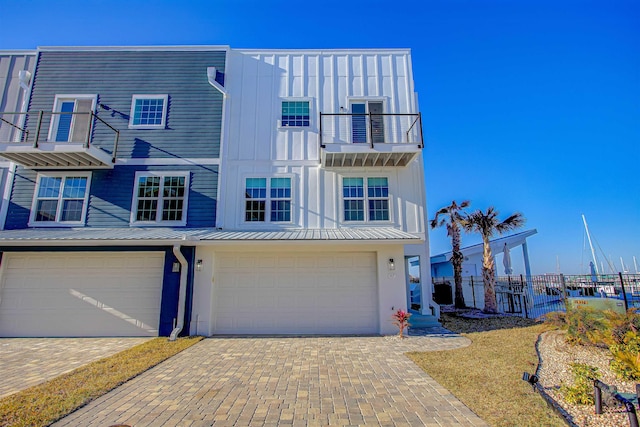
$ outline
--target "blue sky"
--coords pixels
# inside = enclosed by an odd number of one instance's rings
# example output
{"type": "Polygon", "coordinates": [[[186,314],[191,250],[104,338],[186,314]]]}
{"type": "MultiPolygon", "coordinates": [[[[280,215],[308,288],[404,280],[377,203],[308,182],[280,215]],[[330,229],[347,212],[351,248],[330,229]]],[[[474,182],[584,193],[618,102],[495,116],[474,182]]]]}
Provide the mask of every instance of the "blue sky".
{"type": "MultiPolygon", "coordinates": [[[[257,1],[30,1],[0,0],[0,49],[30,49],[39,46],[70,45],[229,45],[236,48],[344,48],[407,47],[412,49],[414,72],[426,138],[425,159],[429,218],[439,208],[455,200],[471,199],[473,209],[495,206],[504,217],[519,210],[527,219],[526,228],[536,228],[539,233],[528,240],[533,273],[556,272],[557,262],[564,273],[588,272],[589,253],[584,247],[584,232],[581,215],[585,213],[591,232],[602,252],[620,271],[620,257],[633,269],[633,255],[640,261],[640,24],[640,2],[633,0],[571,1],[524,0],[322,1],[313,2],[257,1]]],[[[449,243],[443,229],[430,232],[432,255],[449,250],[449,243]]],[[[512,252],[516,273],[523,272],[517,250],[512,252]]],[[[464,235],[464,245],[480,242],[478,236],[464,235]]]]}

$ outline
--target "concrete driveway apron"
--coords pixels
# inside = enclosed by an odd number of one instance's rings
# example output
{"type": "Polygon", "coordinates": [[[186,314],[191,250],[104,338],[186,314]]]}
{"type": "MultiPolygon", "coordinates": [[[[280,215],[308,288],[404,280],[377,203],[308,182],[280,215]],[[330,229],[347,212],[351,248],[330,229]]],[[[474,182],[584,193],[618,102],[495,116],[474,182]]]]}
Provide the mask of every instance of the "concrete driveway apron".
{"type": "Polygon", "coordinates": [[[0,384],[0,398],[4,397],[19,391],[56,377],[88,363],[114,354],[149,340],[151,338],[0,338],[0,366],[2,370],[2,380],[0,384]]]}
{"type": "Polygon", "coordinates": [[[134,426],[327,426],[377,425],[388,426],[487,426],[485,422],[402,354],[407,351],[422,351],[458,348],[470,344],[466,338],[451,334],[430,333],[419,337],[413,336],[401,341],[396,337],[241,337],[235,338],[217,337],[206,339],[59,421],[53,426],[109,426],[119,424],[134,426]]]}

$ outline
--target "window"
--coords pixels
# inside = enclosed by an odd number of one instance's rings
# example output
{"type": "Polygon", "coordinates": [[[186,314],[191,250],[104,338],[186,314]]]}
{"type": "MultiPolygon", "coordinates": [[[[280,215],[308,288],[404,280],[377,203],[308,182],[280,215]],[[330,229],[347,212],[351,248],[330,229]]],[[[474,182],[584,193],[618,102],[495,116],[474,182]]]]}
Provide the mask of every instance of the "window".
{"type": "Polygon", "coordinates": [[[270,191],[271,201],[271,222],[291,222],[291,178],[271,178],[271,187],[270,191]]]}
{"type": "Polygon", "coordinates": [[[30,225],[79,225],[84,224],[88,199],[88,193],[90,178],[90,173],[65,173],[38,174],[30,220],[30,225]]]}
{"type": "Polygon", "coordinates": [[[89,140],[92,120],[91,112],[95,109],[97,95],[56,95],[54,103],[53,114],[51,120],[51,125],[48,137],[48,141],[59,142],[85,142],[89,140]]]}
{"type": "Polygon", "coordinates": [[[133,95],[130,115],[129,128],[146,129],[161,129],[165,127],[168,102],[168,95],[133,95]]]}
{"type": "Polygon", "coordinates": [[[285,177],[279,177],[277,178],[246,178],[245,185],[245,222],[251,222],[271,222],[291,222],[291,178],[285,177]]]}
{"type": "Polygon", "coordinates": [[[310,124],[310,114],[309,101],[283,101],[282,104],[281,127],[308,127],[310,124]]]}
{"type": "Polygon", "coordinates": [[[384,178],[367,178],[367,185],[368,207],[370,221],[389,221],[389,202],[388,179],[383,177],[384,178]]]}
{"type": "Polygon", "coordinates": [[[186,225],[186,216],[189,182],[189,173],[171,172],[164,173],[148,172],[136,174],[131,222],[137,224],[186,225]]]}
{"type": "Polygon", "coordinates": [[[343,178],[344,215],[344,221],[364,221],[364,178],[343,178]]]}
{"type": "Polygon", "coordinates": [[[373,177],[369,178],[353,177],[343,177],[343,193],[344,221],[389,221],[389,201],[388,178],[384,177],[373,177]]]}
{"type": "Polygon", "coordinates": [[[384,138],[383,103],[380,101],[367,101],[365,102],[353,102],[351,106],[352,143],[385,143],[384,138]]]}
{"type": "Polygon", "coordinates": [[[246,200],[245,205],[245,221],[250,222],[265,222],[266,196],[266,178],[247,178],[246,181],[245,196],[246,200]]]}

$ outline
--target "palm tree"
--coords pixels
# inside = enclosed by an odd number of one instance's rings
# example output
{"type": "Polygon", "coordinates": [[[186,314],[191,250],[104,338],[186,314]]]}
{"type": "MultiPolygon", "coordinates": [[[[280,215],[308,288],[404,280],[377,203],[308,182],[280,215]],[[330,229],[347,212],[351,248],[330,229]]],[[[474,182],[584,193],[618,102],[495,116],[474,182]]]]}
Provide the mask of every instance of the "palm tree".
{"type": "Polygon", "coordinates": [[[462,268],[463,256],[460,249],[461,240],[460,229],[464,216],[461,212],[464,208],[468,207],[471,202],[467,200],[458,205],[455,200],[448,206],[444,207],[437,211],[434,218],[430,222],[431,229],[446,225],[447,235],[451,238],[452,250],[452,256],[451,260],[454,272],[455,292],[455,296],[454,303],[456,308],[465,308],[465,304],[462,287],[462,268]]]}
{"type": "Polygon", "coordinates": [[[495,291],[495,267],[492,253],[490,245],[490,238],[496,233],[500,234],[520,227],[524,224],[525,220],[521,213],[516,213],[501,221],[497,218],[498,214],[494,207],[489,207],[486,212],[478,210],[466,216],[461,224],[466,232],[477,232],[481,234],[483,242],[483,266],[482,271],[484,287],[484,312],[491,313],[497,313],[497,303],[495,291]]]}

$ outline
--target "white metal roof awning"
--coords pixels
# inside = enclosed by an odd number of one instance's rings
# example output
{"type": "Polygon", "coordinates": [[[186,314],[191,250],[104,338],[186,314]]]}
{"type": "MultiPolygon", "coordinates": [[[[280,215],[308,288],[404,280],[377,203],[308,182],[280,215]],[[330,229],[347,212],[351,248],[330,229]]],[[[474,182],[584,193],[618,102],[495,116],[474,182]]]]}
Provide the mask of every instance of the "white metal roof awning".
{"type": "MultiPolygon", "coordinates": [[[[493,253],[502,253],[505,243],[509,249],[511,249],[524,243],[525,243],[527,238],[536,234],[537,234],[537,229],[532,229],[510,235],[497,238],[490,241],[490,245],[493,253]]],[[[477,244],[461,248],[461,252],[466,256],[482,253],[483,249],[483,243],[477,244]]],[[[431,263],[446,262],[451,261],[452,253],[453,252],[449,251],[441,254],[430,256],[431,263]]]]}
{"type": "Polygon", "coordinates": [[[392,228],[386,227],[325,229],[302,229],[265,231],[223,230],[212,228],[187,229],[158,227],[152,228],[86,228],[58,228],[46,229],[40,228],[0,231],[0,247],[29,246],[98,246],[121,245],[154,245],[159,246],[172,244],[199,245],[250,242],[314,242],[387,243],[416,244],[424,241],[424,235],[416,235],[392,228]]]}

